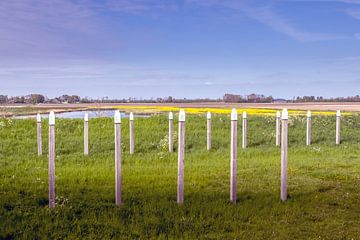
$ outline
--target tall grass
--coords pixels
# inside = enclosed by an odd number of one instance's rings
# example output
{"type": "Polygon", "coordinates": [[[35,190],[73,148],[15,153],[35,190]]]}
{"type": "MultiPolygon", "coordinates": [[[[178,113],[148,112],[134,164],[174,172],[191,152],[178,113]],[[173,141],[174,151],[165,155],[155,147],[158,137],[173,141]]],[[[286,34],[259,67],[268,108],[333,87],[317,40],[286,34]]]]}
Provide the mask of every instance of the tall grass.
{"type": "Polygon", "coordinates": [[[114,132],[113,119],[107,118],[91,119],[89,123],[89,156],[83,156],[83,120],[72,120],[56,119],[56,209],[48,210],[47,173],[47,122],[43,123],[44,156],[38,158],[36,144],[36,123],[32,120],[0,121],[0,211],[0,239],[108,239],[112,238],[131,239],[157,238],[162,239],[318,239],[357,239],[360,235],[359,223],[360,205],[360,115],[349,115],[342,119],[342,145],[335,146],[335,116],[313,116],[313,145],[305,147],[305,118],[300,116],[289,118],[289,199],[284,205],[280,200],[280,149],[275,146],[275,117],[248,116],[248,149],[241,150],[241,121],[239,121],[238,187],[238,203],[234,206],[229,200],[230,118],[223,115],[213,115],[212,150],[206,152],[206,116],[189,115],[186,122],[185,185],[185,204],[179,207],[176,202],[177,154],[167,152],[167,133],[168,121],[166,115],[158,115],[148,118],[135,118],[135,155],[129,155],[129,127],[127,119],[123,119],[122,127],[123,141],[123,205],[119,208],[115,207],[114,190],[114,132]]]}

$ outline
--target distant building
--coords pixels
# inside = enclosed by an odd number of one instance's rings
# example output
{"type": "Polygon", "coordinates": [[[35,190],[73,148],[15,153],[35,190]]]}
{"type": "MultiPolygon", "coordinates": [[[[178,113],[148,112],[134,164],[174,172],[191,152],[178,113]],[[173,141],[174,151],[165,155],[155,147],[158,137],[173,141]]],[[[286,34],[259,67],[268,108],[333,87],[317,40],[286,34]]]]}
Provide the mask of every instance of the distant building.
{"type": "Polygon", "coordinates": [[[229,94],[224,94],[223,99],[224,102],[230,102],[234,103],[242,101],[241,100],[241,95],[229,94]]]}
{"type": "Polygon", "coordinates": [[[287,100],[285,99],[274,99],[273,98],[272,103],[287,103],[287,100]]]}

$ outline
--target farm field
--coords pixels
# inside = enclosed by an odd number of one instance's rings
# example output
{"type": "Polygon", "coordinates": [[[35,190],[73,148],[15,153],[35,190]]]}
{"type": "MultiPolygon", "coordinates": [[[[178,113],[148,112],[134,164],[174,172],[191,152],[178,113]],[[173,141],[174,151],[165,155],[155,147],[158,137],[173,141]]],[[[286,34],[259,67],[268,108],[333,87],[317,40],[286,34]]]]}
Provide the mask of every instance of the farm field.
{"type": "MultiPolygon", "coordinates": [[[[275,115],[248,115],[248,149],[241,149],[241,120],[238,124],[237,192],[238,202],[234,206],[229,200],[230,152],[230,118],[228,114],[212,114],[212,151],[206,151],[206,119],[204,114],[188,114],[186,118],[185,185],[185,198],[182,207],[176,203],[177,169],[176,138],[174,153],[168,153],[168,117],[164,114],[135,119],[135,155],[129,155],[129,119],[122,119],[123,181],[123,205],[119,208],[115,206],[114,147],[114,124],[112,118],[96,118],[89,121],[90,156],[83,156],[83,121],[78,119],[56,119],[56,208],[48,209],[48,197],[47,120],[43,120],[43,156],[37,157],[36,136],[36,121],[26,119],[0,119],[0,239],[211,239],[358,239],[360,235],[360,115],[352,113],[342,117],[342,145],[335,145],[335,115],[313,115],[312,146],[305,146],[306,116],[294,115],[290,112],[289,125],[289,197],[285,204],[280,201],[280,148],[275,146],[275,115]]],[[[177,121],[175,116],[173,129],[177,132],[177,121]]]]}
{"type": "Polygon", "coordinates": [[[123,111],[132,111],[138,113],[147,113],[151,114],[156,113],[160,113],[166,111],[177,111],[181,108],[189,109],[194,112],[203,112],[208,110],[216,112],[221,111],[222,113],[231,111],[231,108],[246,109],[256,109],[262,111],[274,112],[274,108],[280,110],[287,107],[290,110],[298,111],[311,110],[320,112],[323,111],[334,111],[338,110],[345,111],[360,111],[360,104],[356,102],[319,102],[297,103],[235,103],[213,102],[195,102],[193,103],[87,103],[65,104],[39,104],[35,105],[29,104],[12,104],[0,106],[0,116],[13,116],[35,114],[39,112],[43,113],[47,113],[51,110],[55,112],[81,111],[90,110],[95,110],[120,109],[123,111]]]}

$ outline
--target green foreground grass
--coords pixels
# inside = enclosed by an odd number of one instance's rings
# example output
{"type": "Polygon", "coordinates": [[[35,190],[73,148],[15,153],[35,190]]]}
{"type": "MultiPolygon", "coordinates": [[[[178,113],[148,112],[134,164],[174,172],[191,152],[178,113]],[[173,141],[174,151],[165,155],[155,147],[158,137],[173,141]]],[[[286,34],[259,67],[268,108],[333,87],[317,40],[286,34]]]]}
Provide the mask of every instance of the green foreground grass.
{"type": "Polygon", "coordinates": [[[185,203],[179,207],[176,202],[177,170],[177,153],[167,153],[167,116],[160,115],[147,118],[140,118],[135,121],[136,146],[134,155],[129,155],[128,121],[124,118],[122,123],[123,145],[123,205],[119,208],[114,205],[114,137],[113,120],[109,118],[91,119],[89,124],[90,156],[83,156],[83,120],[56,119],[56,209],[48,210],[47,165],[47,122],[43,121],[43,133],[44,155],[38,158],[36,144],[36,123],[32,120],[2,121],[0,128],[0,239],[141,239],[148,238],[171,239],[349,239],[358,239],[360,235],[360,115],[345,116],[342,121],[342,143],[339,147],[335,145],[335,120],[333,116],[313,116],[313,146],[305,147],[305,117],[291,117],[289,127],[289,199],[284,205],[280,200],[280,149],[275,146],[275,118],[249,116],[248,129],[249,149],[241,150],[241,121],[239,121],[239,140],[237,186],[238,203],[234,206],[229,200],[230,118],[222,115],[213,116],[213,150],[206,152],[206,120],[204,116],[188,116],[186,123],[185,184],[185,203]]]}

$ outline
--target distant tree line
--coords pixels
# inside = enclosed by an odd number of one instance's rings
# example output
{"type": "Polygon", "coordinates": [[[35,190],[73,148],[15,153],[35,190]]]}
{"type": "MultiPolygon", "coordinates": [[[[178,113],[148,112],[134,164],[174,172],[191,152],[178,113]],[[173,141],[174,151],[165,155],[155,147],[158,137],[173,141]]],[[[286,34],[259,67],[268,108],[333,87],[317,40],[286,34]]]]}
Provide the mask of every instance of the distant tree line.
{"type": "Polygon", "coordinates": [[[329,98],[325,98],[321,96],[299,96],[295,98],[291,101],[294,102],[360,102],[360,96],[358,95],[354,95],[356,96],[341,97],[329,98]]]}
{"type": "Polygon", "coordinates": [[[266,96],[262,94],[255,94],[255,93],[248,95],[243,96],[241,95],[234,94],[230,94],[226,93],[228,94],[224,94],[223,99],[224,102],[241,103],[270,103],[274,101],[287,101],[283,99],[276,99],[276,100],[271,96],[266,96]]]}
{"type": "Polygon", "coordinates": [[[148,98],[150,99],[136,98],[110,99],[107,96],[100,99],[94,99],[87,97],[82,97],[75,95],[63,95],[53,98],[49,98],[43,95],[36,93],[23,96],[14,96],[0,95],[0,104],[31,104],[54,103],[180,103],[203,102],[217,102],[240,103],[263,103],[286,102],[360,102],[360,95],[346,97],[326,98],[319,96],[302,96],[294,97],[293,100],[279,99],[275,99],[271,96],[266,96],[262,94],[239,95],[235,94],[224,94],[223,98],[214,99],[206,98],[191,99],[183,98],[176,99],[171,96],[160,98],[148,98]]]}

